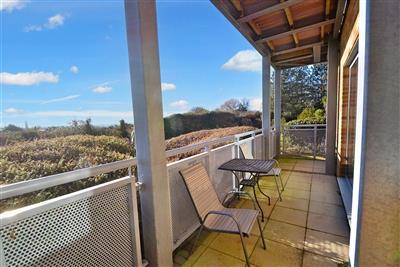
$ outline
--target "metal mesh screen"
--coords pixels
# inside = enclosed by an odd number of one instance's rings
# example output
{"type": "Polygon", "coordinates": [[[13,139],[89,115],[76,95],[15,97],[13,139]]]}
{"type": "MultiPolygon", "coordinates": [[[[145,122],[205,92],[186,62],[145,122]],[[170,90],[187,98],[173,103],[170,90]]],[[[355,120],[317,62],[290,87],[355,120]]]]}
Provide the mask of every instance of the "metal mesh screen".
{"type": "Polygon", "coordinates": [[[98,194],[72,202],[59,207],[47,210],[31,217],[26,218],[4,226],[0,230],[0,234],[4,256],[5,266],[41,266],[45,267],[64,266],[137,266],[132,232],[128,199],[130,184],[98,194]]]}
{"type": "Polygon", "coordinates": [[[303,126],[303,127],[296,128],[296,127],[284,129],[283,134],[282,151],[284,154],[295,155],[304,155],[325,156],[325,137],[326,131],[325,126],[321,126],[315,127],[311,126],[307,127],[303,126]]]}

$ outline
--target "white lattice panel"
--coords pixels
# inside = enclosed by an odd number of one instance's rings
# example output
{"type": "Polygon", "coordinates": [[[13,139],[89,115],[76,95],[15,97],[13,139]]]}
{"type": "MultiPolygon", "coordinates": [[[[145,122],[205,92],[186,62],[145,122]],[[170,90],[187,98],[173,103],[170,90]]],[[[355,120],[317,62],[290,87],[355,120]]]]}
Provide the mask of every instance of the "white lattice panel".
{"type": "MultiPolygon", "coordinates": [[[[8,266],[41,266],[45,267],[68,266],[108,266],[137,266],[136,259],[136,249],[134,239],[134,232],[131,228],[131,215],[129,203],[129,197],[130,184],[119,187],[70,202],[64,205],[46,210],[34,215],[3,225],[0,230],[0,234],[3,252],[3,265],[8,266]]],[[[40,205],[41,210],[47,206],[40,205]]],[[[64,195],[63,199],[67,199],[64,195]]]]}

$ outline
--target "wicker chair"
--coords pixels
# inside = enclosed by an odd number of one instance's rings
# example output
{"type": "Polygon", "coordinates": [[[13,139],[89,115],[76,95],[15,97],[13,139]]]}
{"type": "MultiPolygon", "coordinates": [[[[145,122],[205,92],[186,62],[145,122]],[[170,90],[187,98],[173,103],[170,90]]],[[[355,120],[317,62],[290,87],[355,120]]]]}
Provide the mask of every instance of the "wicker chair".
{"type": "MultiPolygon", "coordinates": [[[[203,228],[212,231],[239,235],[242,244],[247,266],[250,266],[248,255],[244,242],[244,237],[248,237],[256,221],[257,222],[262,240],[263,248],[266,249],[264,237],[258,217],[259,211],[255,209],[245,209],[227,208],[222,205],[217,196],[216,192],[204,167],[201,163],[199,163],[180,171],[180,172],[195,208],[199,218],[201,225],[192,248],[192,252],[197,243],[203,228]]],[[[251,198],[246,192],[229,192],[232,193],[246,194],[251,198]]]]}

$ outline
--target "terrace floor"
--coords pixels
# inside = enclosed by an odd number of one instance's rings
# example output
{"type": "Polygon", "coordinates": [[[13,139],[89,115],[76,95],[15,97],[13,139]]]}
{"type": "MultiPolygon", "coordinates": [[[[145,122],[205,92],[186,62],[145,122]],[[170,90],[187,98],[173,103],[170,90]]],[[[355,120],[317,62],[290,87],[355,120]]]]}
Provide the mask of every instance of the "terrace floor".
{"type": "MultiPolygon", "coordinates": [[[[349,228],[336,180],[334,176],[323,175],[325,162],[321,161],[294,159],[280,159],[280,165],[283,170],[282,176],[285,187],[283,194],[283,201],[278,201],[274,182],[272,177],[267,177],[260,181],[263,191],[273,197],[269,207],[267,200],[261,194],[258,196],[264,211],[266,218],[262,226],[267,246],[266,251],[262,248],[260,236],[257,226],[253,227],[252,235],[245,240],[252,266],[265,267],[269,266],[280,267],[298,267],[339,266],[348,260],[349,228]]],[[[193,254],[189,255],[191,245],[190,241],[178,248],[174,254],[174,266],[245,266],[245,260],[239,236],[221,233],[210,233],[204,232],[193,254]]],[[[243,208],[253,208],[251,200],[242,198],[233,205],[243,208]]]]}

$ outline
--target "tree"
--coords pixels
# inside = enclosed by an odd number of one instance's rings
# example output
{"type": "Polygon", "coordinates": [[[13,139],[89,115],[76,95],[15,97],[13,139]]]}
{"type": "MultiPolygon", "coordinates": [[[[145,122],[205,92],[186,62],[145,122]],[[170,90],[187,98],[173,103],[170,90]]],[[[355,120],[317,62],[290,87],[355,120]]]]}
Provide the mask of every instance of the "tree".
{"type": "Polygon", "coordinates": [[[316,109],[324,108],[323,102],[323,98],[326,94],[327,70],[326,64],[316,64],[316,65],[293,68],[286,69],[282,71],[282,113],[286,120],[289,121],[297,118],[304,108],[309,107],[313,107],[316,109]]]}
{"type": "Polygon", "coordinates": [[[125,138],[129,138],[129,133],[127,127],[127,126],[124,120],[122,120],[124,119],[120,120],[119,131],[121,137],[125,138]]]}
{"type": "Polygon", "coordinates": [[[190,110],[191,113],[202,114],[210,112],[208,110],[204,108],[199,106],[200,107],[195,107],[190,110]]]}
{"type": "Polygon", "coordinates": [[[15,125],[11,124],[10,124],[4,128],[4,131],[16,132],[17,131],[23,131],[23,129],[15,125]]]}
{"type": "Polygon", "coordinates": [[[244,98],[240,100],[232,98],[226,101],[221,105],[219,109],[220,111],[233,112],[245,112],[249,110],[249,100],[248,100],[244,98]]]}
{"type": "Polygon", "coordinates": [[[91,118],[87,118],[85,121],[84,128],[84,133],[86,134],[93,135],[94,133],[94,132],[91,122],[91,118]]]}

